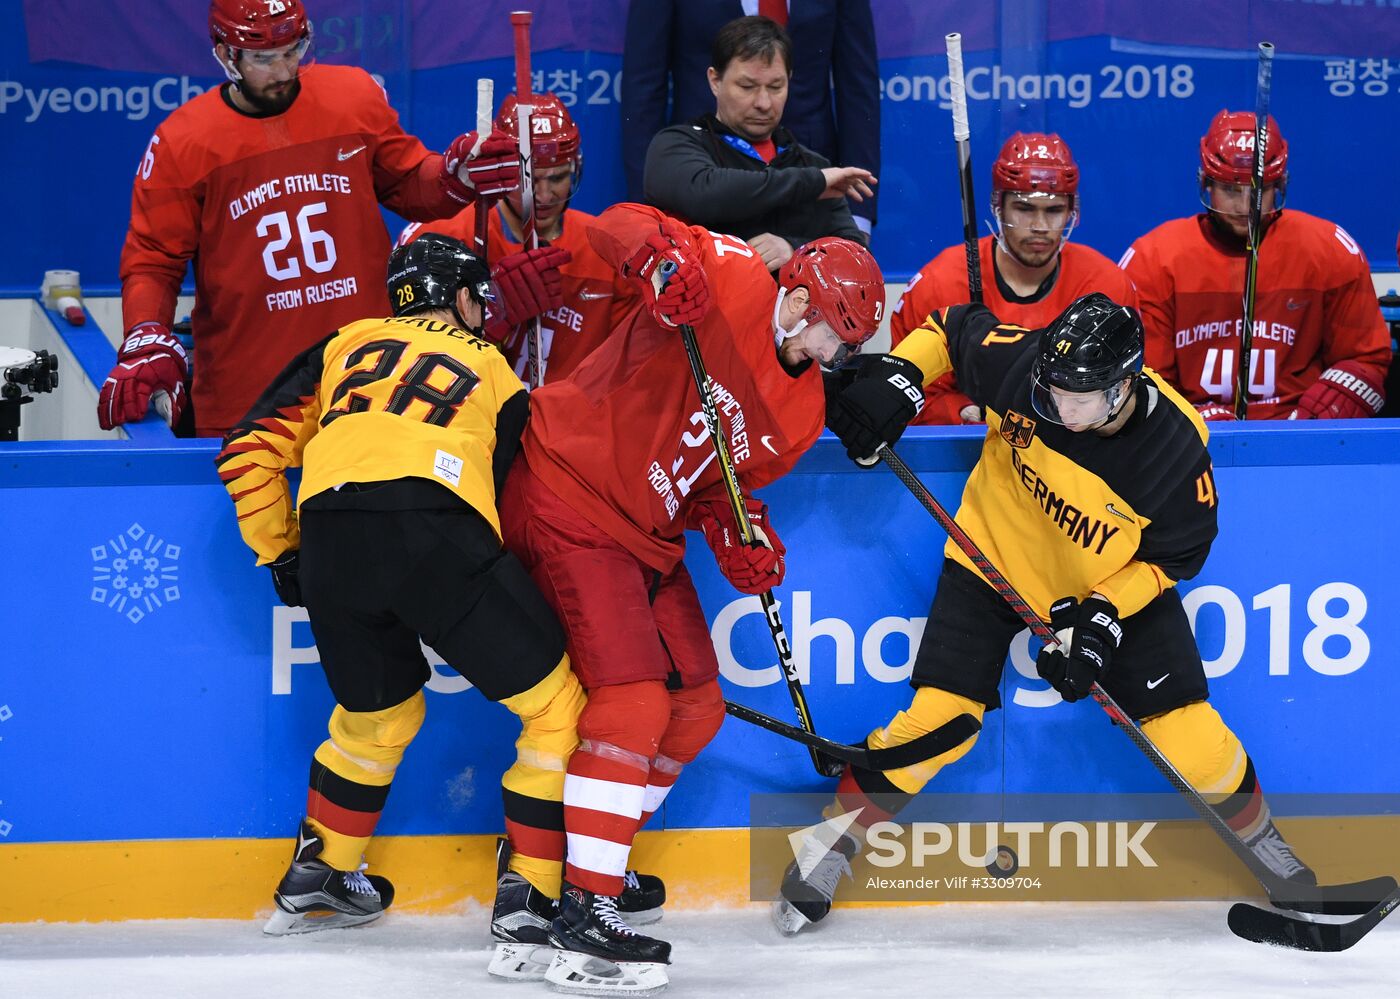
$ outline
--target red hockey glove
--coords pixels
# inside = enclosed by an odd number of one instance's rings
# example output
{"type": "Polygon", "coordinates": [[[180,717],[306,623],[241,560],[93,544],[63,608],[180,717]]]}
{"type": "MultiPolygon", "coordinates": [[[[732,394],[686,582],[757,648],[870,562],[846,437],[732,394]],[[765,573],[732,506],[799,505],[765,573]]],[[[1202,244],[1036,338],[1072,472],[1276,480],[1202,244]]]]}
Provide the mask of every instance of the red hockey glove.
{"type": "Polygon", "coordinates": [[[164,324],[152,321],[138,324],[131,329],[118,352],[116,364],[100,389],[97,414],[100,427],[104,430],[143,419],[153,401],[172,427],[178,423],[186,402],[185,379],[188,371],[185,348],[164,324]]]}
{"type": "Polygon", "coordinates": [[[498,199],[519,188],[520,164],[517,142],[503,131],[496,129],[483,139],[475,131],[458,136],[445,151],[440,181],[446,194],[462,204],[498,199]]]}
{"type": "Polygon", "coordinates": [[[502,257],[492,268],[492,276],[499,288],[505,321],[512,325],[522,323],[562,305],[563,298],[560,267],[572,260],[571,252],[559,247],[543,246],[502,257]]]}
{"type": "Polygon", "coordinates": [[[1382,388],[1373,386],[1364,374],[1369,375],[1364,366],[1349,362],[1341,362],[1322,373],[1318,381],[1304,391],[1295,410],[1290,414],[1289,419],[1336,419],[1367,418],[1378,415],[1385,401],[1382,388]]]}
{"type": "Polygon", "coordinates": [[[742,542],[730,505],[727,501],[702,501],[693,508],[688,518],[689,527],[700,529],[715,555],[719,568],[736,589],[747,594],[760,594],[780,584],[785,574],[785,549],[769,522],[767,505],[756,499],[746,499],[745,504],[754,541],[748,546],[742,542]]]}
{"type": "Polygon", "coordinates": [[[667,326],[694,325],[701,321],[709,309],[708,283],[701,263],[664,231],[647,236],[646,242],[623,265],[623,274],[641,287],[649,310],[657,321],[667,326]]]}
{"type": "Polygon", "coordinates": [[[1197,410],[1204,421],[1232,421],[1236,419],[1233,409],[1230,405],[1218,402],[1212,402],[1195,405],[1197,410]]]}

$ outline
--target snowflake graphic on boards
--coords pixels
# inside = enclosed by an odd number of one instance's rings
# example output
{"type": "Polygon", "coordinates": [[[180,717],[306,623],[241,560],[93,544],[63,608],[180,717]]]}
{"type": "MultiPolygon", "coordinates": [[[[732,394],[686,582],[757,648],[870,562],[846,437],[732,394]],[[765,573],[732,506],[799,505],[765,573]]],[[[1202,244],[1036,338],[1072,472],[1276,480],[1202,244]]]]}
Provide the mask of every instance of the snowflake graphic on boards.
{"type": "Polygon", "coordinates": [[[105,605],[134,624],[180,597],[178,574],[181,547],[155,535],[134,522],[128,529],[105,543],[91,548],[93,570],[91,600],[105,605]]]}

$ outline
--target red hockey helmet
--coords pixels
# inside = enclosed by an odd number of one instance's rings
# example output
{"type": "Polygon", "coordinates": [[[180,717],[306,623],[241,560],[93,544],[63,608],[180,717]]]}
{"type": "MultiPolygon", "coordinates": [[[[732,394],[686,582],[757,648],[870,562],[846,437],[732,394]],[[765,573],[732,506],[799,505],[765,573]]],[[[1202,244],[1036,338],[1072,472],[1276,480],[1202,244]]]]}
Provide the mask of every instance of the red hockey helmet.
{"type": "Polygon", "coordinates": [[[778,283],[784,294],[803,286],[810,296],[808,308],[799,328],[825,321],[845,347],[829,366],[838,366],[874,335],[882,320],[885,298],[884,280],[878,265],[869,251],[859,244],[839,237],[821,237],[799,248],[779,272],[778,283]]]}
{"type": "Polygon", "coordinates": [[[999,202],[1001,193],[1005,191],[1076,195],[1079,182],[1079,170],[1066,143],[1056,133],[1018,133],[1011,136],[1003,146],[992,168],[992,185],[994,202],[999,202]]]}
{"type": "MultiPolygon", "coordinates": [[[[532,112],[532,148],[536,167],[551,167],[561,165],[575,165],[576,169],[581,160],[579,130],[571,115],[557,96],[552,93],[531,94],[532,112]]],[[[519,131],[516,96],[512,94],[505,98],[495,120],[495,126],[518,141],[519,131]]]]}
{"type": "MultiPolygon", "coordinates": [[[[1214,117],[1206,133],[1200,141],[1201,178],[1234,185],[1250,185],[1255,142],[1256,115],[1252,112],[1233,112],[1222,109],[1214,117]]],[[[1288,147],[1274,118],[1271,114],[1266,121],[1267,131],[1263,179],[1265,186],[1286,182],[1288,147]]]]}
{"type": "Polygon", "coordinates": [[[311,31],[310,22],[301,0],[211,0],[209,11],[209,27],[211,39],[217,44],[222,43],[234,49],[263,50],[283,48],[309,36],[311,31]]]}

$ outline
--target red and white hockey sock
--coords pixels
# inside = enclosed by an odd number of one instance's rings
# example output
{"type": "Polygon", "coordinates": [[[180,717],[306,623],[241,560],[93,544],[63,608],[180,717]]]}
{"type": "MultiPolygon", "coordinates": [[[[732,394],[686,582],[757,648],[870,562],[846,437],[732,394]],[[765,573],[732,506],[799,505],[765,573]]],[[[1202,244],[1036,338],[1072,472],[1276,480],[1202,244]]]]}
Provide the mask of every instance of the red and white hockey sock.
{"type": "Polygon", "coordinates": [[[682,764],[659,753],[652,761],[643,799],[643,809],[638,828],[645,826],[655,812],[661,807],[683,770],[682,764]]]}
{"type": "Polygon", "coordinates": [[[661,680],[595,688],[579,720],[580,745],[570,759],[564,785],[564,816],[568,851],[564,874],[566,881],[599,895],[616,896],[621,893],[631,845],[639,825],[653,758],[670,716],[669,698],[661,680]]]}

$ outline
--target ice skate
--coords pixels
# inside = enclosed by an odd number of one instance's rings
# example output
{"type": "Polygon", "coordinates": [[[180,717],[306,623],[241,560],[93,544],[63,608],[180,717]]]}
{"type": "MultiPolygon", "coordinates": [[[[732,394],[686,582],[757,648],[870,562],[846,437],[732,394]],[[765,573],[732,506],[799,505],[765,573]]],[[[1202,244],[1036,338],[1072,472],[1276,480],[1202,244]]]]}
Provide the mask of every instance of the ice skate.
{"type": "Polygon", "coordinates": [[[795,935],[808,925],[818,922],[828,914],[840,877],[851,875],[850,861],[859,849],[859,842],[844,833],[830,849],[813,835],[806,838],[797,858],[786,870],[780,890],[780,897],[775,900],[772,910],[773,922],[784,936],[795,935]],[[805,878],[802,873],[804,869],[808,871],[805,878]]]}
{"type": "Polygon", "coordinates": [[[669,963],[670,944],[635,932],[618,914],[618,898],[598,895],[564,882],[557,916],[552,925],[552,940],[558,949],[545,979],[559,991],[598,995],[623,994],[633,996],[651,995],[662,991],[670,981],[665,966],[669,963]]]}
{"type": "Polygon", "coordinates": [[[536,890],[523,876],[507,870],[510,853],[509,842],[502,837],[497,844],[497,889],[491,924],[491,935],[498,941],[487,972],[493,976],[518,981],[534,981],[543,980],[555,953],[549,934],[552,922],[558,911],[557,901],[536,890]]]}
{"type": "Polygon", "coordinates": [[[1271,871],[1283,879],[1314,887],[1317,883],[1316,873],[1298,858],[1291,847],[1284,839],[1271,818],[1245,843],[1255,856],[1271,871]]]}
{"type": "Polygon", "coordinates": [[[657,922],[662,918],[666,895],[665,884],[660,877],[629,870],[625,872],[623,892],[618,896],[618,912],[632,926],[647,925],[657,922]]]}
{"type": "Polygon", "coordinates": [[[344,871],[333,868],[318,858],[324,845],[321,838],[304,819],[300,828],[291,866],[274,893],[276,909],[263,928],[264,933],[270,935],[287,935],[360,925],[378,919],[393,901],[393,885],[385,877],[363,874],[362,870],[344,871]]]}

